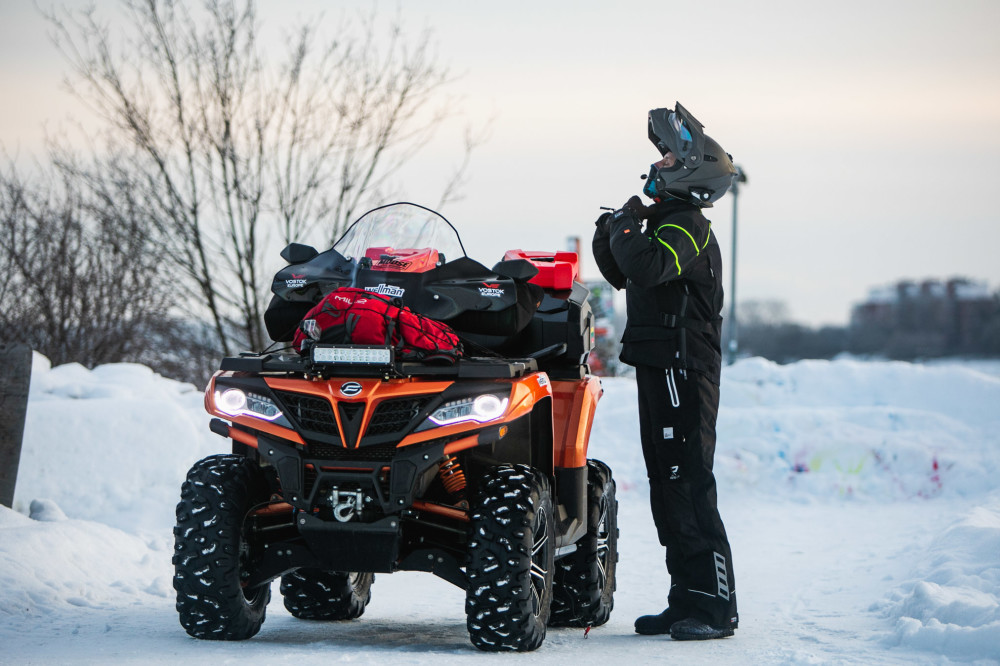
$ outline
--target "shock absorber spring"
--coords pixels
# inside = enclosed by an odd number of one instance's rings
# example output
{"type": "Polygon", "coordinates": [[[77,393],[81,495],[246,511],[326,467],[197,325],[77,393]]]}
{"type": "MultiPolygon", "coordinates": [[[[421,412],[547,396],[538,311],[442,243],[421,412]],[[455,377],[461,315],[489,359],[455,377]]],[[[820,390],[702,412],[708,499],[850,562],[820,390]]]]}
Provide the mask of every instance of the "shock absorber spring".
{"type": "Polygon", "coordinates": [[[439,468],[439,476],[447,491],[452,494],[458,494],[466,488],[466,481],[464,473],[457,459],[453,456],[446,456],[439,468]]]}

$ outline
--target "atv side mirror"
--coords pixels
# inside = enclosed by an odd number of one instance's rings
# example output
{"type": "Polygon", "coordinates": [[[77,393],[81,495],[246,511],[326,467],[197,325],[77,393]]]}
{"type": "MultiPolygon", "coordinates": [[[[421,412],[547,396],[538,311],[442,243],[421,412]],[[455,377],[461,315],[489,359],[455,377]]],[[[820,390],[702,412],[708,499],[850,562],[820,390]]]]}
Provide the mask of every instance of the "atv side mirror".
{"type": "Polygon", "coordinates": [[[311,246],[297,243],[290,243],[281,251],[280,255],[284,260],[290,264],[299,264],[307,262],[319,255],[317,250],[311,246]]]}

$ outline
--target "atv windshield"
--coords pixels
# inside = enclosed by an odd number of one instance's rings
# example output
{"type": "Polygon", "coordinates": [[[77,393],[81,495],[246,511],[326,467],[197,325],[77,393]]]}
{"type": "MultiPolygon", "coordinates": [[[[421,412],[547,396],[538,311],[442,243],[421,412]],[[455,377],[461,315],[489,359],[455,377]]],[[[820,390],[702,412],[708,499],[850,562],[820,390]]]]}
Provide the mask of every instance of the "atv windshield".
{"type": "Polygon", "coordinates": [[[458,233],[444,217],[430,209],[412,203],[397,203],[374,209],[357,220],[334,245],[334,249],[345,258],[356,262],[359,267],[375,270],[417,273],[431,270],[437,266],[466,255],[458,233]]]}

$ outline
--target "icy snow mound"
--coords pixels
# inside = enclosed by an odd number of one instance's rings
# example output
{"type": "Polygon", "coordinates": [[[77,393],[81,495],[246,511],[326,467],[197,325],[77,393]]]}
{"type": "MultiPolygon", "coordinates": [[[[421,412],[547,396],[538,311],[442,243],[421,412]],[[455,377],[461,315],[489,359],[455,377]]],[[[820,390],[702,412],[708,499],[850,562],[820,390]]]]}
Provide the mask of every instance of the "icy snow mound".
{"type": "Polygon", "coordinates": [[[996,659],[1000,654],[1000,532],[1000,498],[994,498],[991,502],[977,508],[936,538],[927,550],[927,563],[916,575],[915,579],[905,584],[884,603],[872,608],[896,621],[895,631],[885,640],[887,645],[911,647],[965,659],[996,659]]]}
{"type": "Polygon", "coordinates": [[[33,520],[0,505],[0,600],[0,616],[27,616],[42,617],[73,607],[113,609],[134,605],[143,594],[166,598],[171,595],[170,544],[164,539],[149,544],[137,537],[100,523],[59,518],[63,512],[53,501],[35,503],[35,509],[44,519],[33,520]]]}
{"type": "Polygon", "coordinates": [[[1000,424],[1000,412],[989,407],[988,397],[1000,397],[1000,378],[975,370],[972,365],[939,365],[929,366],[903,362],[880,362],[844,360],[831,361],[807,360],[783,366],[760,358],[743,359],[725,370],[722,385],[723,400],[733,407],[824,407],[834,405],[846,407],[883,407],[946,414],[964,422],[1000,424]]]}
{"type": "MultiPolygon", "coordinates": [[[[1000,468],[1000,409],[1000,378],[962,365],[925,366],[900,362],[806,361],[784,366],[761,359],[746,359],[723,369],[716,463],[721,494],[755,492],[803,500],[816,497],[845,497],[904,499],[943,495],[979,496],[992,490],[1000,468]]],[[[634,379],[608,378],[603,380],[605,395],[597,410],[591,444],[592,454],[611,464],[620,487],[647,487],[640,448],[634,379]]]]}
{"type": "MultiPolygon", "coordinates": [[[[959,366],[925,366],[903,363],[843,361],[807,361],[785,366],[749,358],[723,370],[716,469],[723,501],[752,492],[798,501],[834,497],[905,499],[944,495],[979,496],[990,490],[1000,470],[1000,412],[1000,377],[959,366]]],[[[51,499],[72,519],[94,520],[132,532],[167,528],[174,523],[173,512],[186,471],[197,459],[229,450],[228,442],[209,431],[201,390],[194,386],[163,378],[144,366],[114,363],[89,370],[75,363],[52,368],[46,358],[36,354],[14,507],[26,514],[33,499],[51,499]]],[[[605,393],[595,416],[590,455],[611,464],[621,492],[647,487],[639,440],[635,381],[627,378],[604,378],[605,393]]]]}
{"type": "Polygon", "coordinates": [[[980,496],[993,490],[998,470],[1000,412],[994,407],[1000,403],[1000,378],[959,365],[932,367],[900,362],[808,361],[782,366],[760,359],[748,359],[726,369],[723,379],[719,427],[719,474],[740,486],[776,491],[789,486],[804,495],[838,495],[900,499],[942,495],[980,496]]]}
{"type": "Polygon", "coordinates": [[[28,405],[14,504],[14,508],[26,514],[33,499],[50,498],[71,518],[94,520],[132,531],[173,525],[173,513],[187,469],[201,457],[228,449],[226,441],[208,431],[208,415],[204,412],[202,392],[194,386],[161,377],[147,367],[134,364],[108,364],[89,370],[76,362],[52,368],[47,358],[36,353],[33,364],[28,405]]]}

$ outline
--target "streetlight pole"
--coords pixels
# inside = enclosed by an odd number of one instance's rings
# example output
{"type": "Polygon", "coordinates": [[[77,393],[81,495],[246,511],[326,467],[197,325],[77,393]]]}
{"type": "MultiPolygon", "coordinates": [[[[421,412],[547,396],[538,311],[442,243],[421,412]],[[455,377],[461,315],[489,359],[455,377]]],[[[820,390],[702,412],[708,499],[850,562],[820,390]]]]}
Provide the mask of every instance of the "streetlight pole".
{"type": "Polygon", "coordinates": [[[747,182],[747,177],[741,166],[735,165],[737,173],[730,188],[733,196],[732,207],[732,256],[730,268],[731,278],[731,284],[729,296],[730,304],[730,323],[728,329],[729,333],[727,342],[728,364],[734,363],[738,349],[736,302],[737,233],[738,223],[738,206],[739,184],[747,182]]]}

